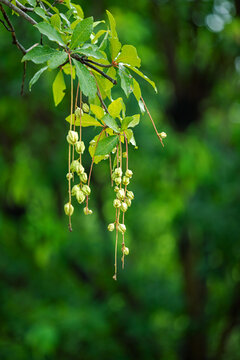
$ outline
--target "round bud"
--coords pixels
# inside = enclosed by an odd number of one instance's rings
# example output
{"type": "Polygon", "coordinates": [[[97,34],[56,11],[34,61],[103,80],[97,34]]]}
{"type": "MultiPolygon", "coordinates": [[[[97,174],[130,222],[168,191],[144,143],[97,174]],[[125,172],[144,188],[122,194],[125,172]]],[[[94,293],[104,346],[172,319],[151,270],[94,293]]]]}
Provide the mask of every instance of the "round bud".
{"type": "Polygon", "coordinates": [[[117,149],[116,147],[112,150],[112,154],[115,154],[117,149]]]}
{"type": "Polygon", "coordinates": [[[120,224],[118,225],[118,229],[123,235],[125,233],[126,229],[126,228],[125,224],[120,224]]]}
{"type": "Polygon", "coordinates": [[[80,190],[80,189],[79,185],[74,185],[72,189],[71,193],[74,197],[80,190]]]}
{"type": "Polygon", "coordinates": [[[113,204],[114,207],[116,208],[120,208],[121,206],[121,201],[117,199],[114,199],[113,204]]]}
{"type": "Polygon", "coordinates": [[[115,227],[114,223],[110,223],[108,226],[108,231],[112,232],[113,230],[114,232],[115,227]]]}
{"type": "Polygon", "coordinates": [[[122,170],[119,166],[119,168],[116,168],[115,171],[114,171],[117,176],[117,177],[121,177],[122,175],[122,170]]]}
{"type": "Polygon", "coordinates": [[[76,198],[77,200],[80,204],[84,202],[85,198],[85,197],[84,193],[80,190],[76,193],[76,198]]]}
{"type": "Polygon", "coordinates": [[[123,251],[124,255],[127,255],[125,256],[129,255],[129,248],[124,246],[123,251]]]}
{"type": "Polygon", "coordinates": [[[115,186],[114,189],[115,192],[118,192],[119,191],[119,187],[117,186],[115,186]]]}
{"type": "Polygon", "coordinates": [[[89,196],[91,192],[91,190],[89,186],[87,185],[83,185],[82,188],[82,192],[87,196],[89,196]]]}
{"type": "Polygon", "coordinates": [[[85,183],[87,182],[87,175],[84,171],[84,173],[80,174],[80,180],[85,183]]]}
{"type": "Polygon", "coordinates": [[[129,178],[132,178],[133,172],[131,170],[127,169],[125,173],[125,176],[129,178]]]}
{"type": "Polygon", "coordinates": [[[85,170],[83,166],[81,166],[83,165],[79,163],[79,165],[77,171],[78,176],[79,176],[84,173],[84,169],[85,170]]]}
{"type": "Polygon", "coordinates": [[[122,182],[123,184],[127,186],[130,182],[130,181],[129,177],[125,176],[124,175],[122,182]]]}
{"type": "Polygon", "coordinates": [[[67,138],[67,142],[72,145],[74,145],[78,140],[78,133],[74,131],[70,130],[68,132],[67,138]]]}
{"type": "Polygon", "coordinates": [[[91,215],[92,214],[92,210],[91,210],[86,207],[83,209],[84,214],[87,215],[91,215]]]}
{"type": "Polygon", "coordinates": [[[135,199],[134,198],[134,193],[131,191],[127,191],[127,197],[131,200],[135,199]]]}
{"type": "Polygon", "coordinates": [[[165,132],[161,132],[160,134],[159,132],[159,136],[163,139],[167,137],[167,134],[165,132]]]}
{"type": "Polygon", "coordinates": [[[83,103],[82,106],[83,111],[86,113],[90,112],[89,111],[89,107],[87,103],[83,103]]]}
{"type": "Polygon", "coordinates": [[[72,215],[74,211],[74,208],[69,202],[65,204],[64,207],[65,214],[68,216],[71,216],[72,215]]]}
{"type": "Polygon", "coordinates": [[[120,185],[122,180],[121,177],[116,177],[118,178],[114,178],[116,179],[114,180],[116,184],[116,185],[120,185]]]}
{"type": "Polygon", "coordinates": [[[78,160],[73,160],[75,161],[72,161],[70,168],[71,171],[73,172],[77,172],[79,169],[80,164],[78,160]]]}
{"type": "Polygon", "coordinates": [[[73,178],[73,174],[70,172],[71,173],[67,173],[66,176],[67,180],[69,180],[73,178]]]}
{"type": "Polygon", "coordinates": [[[75,111],[75,113],[76,117],[80,117],[80,113],[82,117],[83,113],[83,112],[78,106],[75,111]]]}
{"type": "Polygon", "coordinates": [[[122,212],[126,212],[128,208],[127,204],[124,202],[122,202],[121,207],[122,208],[120,208],[122,212]]]}
{"type": "Polygon", "coordinates": [[[83,154],[83,153],[85,149],[85,145],[83,141],[78,141],[75,145],[75,149],[78,154],[83,154]]]}
{"type": "Polygon", "coordinates": [[[124,189],[120,189],[117,193],[117,198],[121,200],[124,200],[125,196],[125,192],[124,189]]]}
{"type": "Polygon", "coordinates": [[[125,201],[128,207],[132,206],[131,205],[131,200],[128,198],[126,198],[125,201]]]}

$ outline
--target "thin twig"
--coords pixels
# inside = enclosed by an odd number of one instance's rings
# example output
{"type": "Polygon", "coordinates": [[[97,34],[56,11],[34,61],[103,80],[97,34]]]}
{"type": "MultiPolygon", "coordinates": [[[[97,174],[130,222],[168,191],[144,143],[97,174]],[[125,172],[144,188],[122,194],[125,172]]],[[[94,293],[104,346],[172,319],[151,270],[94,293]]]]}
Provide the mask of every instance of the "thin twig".
{"type": "Polygon", "coordinates": [[[94,64],[104,68],[109,68],[113,66],[113,64],[107,64],[109,65],[99,63],[95,61],[89,59],[85,59],[86,62],[94,64]]]}
{"type": "Polygon", "coordinates": [[[36,25],[37,23],[37,22],[23,11],[19,8],[10,2],[11,1],[5,0],[0,0],[0,2],[4,4],[13,10],[21,16],[26,20],[32,24],[32,25],[36,25]]]}
{"type": "Polygon", "coordinates": [[[6,29],[7,31],[11,32],[11,28],[10,30],[6,25],[3,20],[0,19],[0,21],[6,29]]]}
{"type": "Polygon", "coordinates": [[[23,5],[17,0],[15,0],[16,4],[22,11],[27,12],[33,12],[34,10],[34,8],[26,7],[23,5]]]}

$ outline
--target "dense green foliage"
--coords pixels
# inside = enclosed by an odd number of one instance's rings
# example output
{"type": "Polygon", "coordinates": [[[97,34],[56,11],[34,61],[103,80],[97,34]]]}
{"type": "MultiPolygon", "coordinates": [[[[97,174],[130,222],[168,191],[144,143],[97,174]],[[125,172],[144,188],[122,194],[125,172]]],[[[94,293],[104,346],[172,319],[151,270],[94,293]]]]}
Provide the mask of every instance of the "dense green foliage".
{"type": "MultiPolygon", "coordinates": [[[[69,234],[62,204],[66,201],[67,148],[65,139],[69,124],[65,120],[70,110],[70,92],[55,109],[53,102],[51,86],[56,76],[54,71],[44,73],[29,93],[27,83],[39,69],[39,64],[28,65],[24,97],[20,96],[22,77],[21,51],[11,44],[11,35],[0,23],[0,80],[1,171],[0,264],[1,283],[0,300],[0,358],[5,360],[52,359],[125,359],[198,360],[211,359],[238,360],[240,351],[240,227],[239,223],[240,203],[240,105],[239,78],[240,14],[237,2],[223,1],[141,1],[137,2],[93,1],[87,5],[81,2],[87,18],[102,19],[107,8],[115,15],[120,42],[136,46],[145,73],[155,80],[159,95],[154,95],[148,83],[141,82],[143,95],[159,128],[168,133],[165,149],[161,148],[146,114],[134,133],[139,150],[130,150],[130,167],[134,172],[133,190],[135,194],[135,200],[127,215],[128,241],[131,252],[124,271],[120,271],[118,282],[112,282],[114,238],[105,225],[112,221],[113,192],[109,185],[108,163],[103,161],[93,170],[91,208],[95,211],[91,217],[84,217],[80,209],[75,212],[74,232],[69,234]]],[[[18,16],[13,21],[18,39],[27,47],[29,43],[39,42],[39,32],[18,16]]],[[[126,98],[116,89],[116,98],[122,95],[128,106],[130,115],[139,112],[135,98],[126,98]]],[[[93,137],[89,127],[83,132],[87,142],[93,137]]],[[[90,155],[86,155],[86,163],[90,164],[90,155]]],[[[69,90],[70,83],[66,78],[66,85],[69,90]]]]}

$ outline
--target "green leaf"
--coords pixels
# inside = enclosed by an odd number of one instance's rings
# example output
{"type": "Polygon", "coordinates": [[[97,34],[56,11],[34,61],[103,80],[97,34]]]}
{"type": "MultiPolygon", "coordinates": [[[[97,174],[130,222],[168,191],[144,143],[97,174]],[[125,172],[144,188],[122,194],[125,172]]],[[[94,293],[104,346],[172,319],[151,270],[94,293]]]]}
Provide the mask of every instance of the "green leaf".
{"type": "Polygon", "coordinates": [[[108,114],[106,114],[102,119],[103,122],[109,127],[116,132],[119,133],[120,130],[118,125],[116,121],[108,114]]]}
{"type": "Polygon", "coordinates": [[[131,76],[125,67],[121,64],[118,65],[120,79],[121,81],[121,86],[125,93],[127,97],[129,96],[132,91],[133,84],[133,80],[131,76]]]}
{"type": "Polygon", "coordinates": [[[139,101],[141,97],[141,91],[140,87],[138,83],[134,78],[133,80],[133,93],[138,102],[139,102],[139,101]]]}
{"type": "Polygon", "coordinates": [[[34,25],[42,34],[47,36],[49,39],[49,40],[57,42],[59,45],[64,46],[65,46],[65,44],[62,39],[60,35],[55,28],[54,28],[49,24],[45,22],[42,22],[35,25],[34,25]]]}
{"type": "Polygon", "coordinates": [[[84,13],[80,5],[72,3],[71,4],[74,8],[76,11],[78,17],[82,19],[84,18],[84,13]]]}
{"type": "Polygon", "coordinates": [[[27,0],[27,1],[31,6],[35,7],[36,5],[36,0],[27,0]]]}
{"type": "Polygon", "coordinates": [[[109,136],[99,141],[99,142],[96,148],[95,154],[96,156],[101,155],[106,155],[110,153],[114,148],[117,144],[119,140],[119,137],[116,135],[112,136],[109,136]]]}
{"type": "Polygon", "coordinates": [[[57,29],[61,29],[61,19],[59,15],[57,14],[55,14],[51,16],[50,21],[52,26],[57,29]]]}
{"type": "MultiPolygon", "coordinates": [[[[81,126],[85,127],[92,126],[102,126],[97,120],[88,114],[83,114],[81,117],[81,126]]],[[[75,126],[80,126],[80,116],[75,117],[77,116],[74,113],[72,119],[72,124],[74,124],[74,119],[75,121],[75,126]]],[[[66,119],[67,122],[71,123],[71,115],[69,115],[66,119]]]]}
{"type": "Polygon", "coordinates": [[[123,101],[121,97],[119,97],[119,98],[113,101],[112,101],[108,107],[109,114],[115,119],[116,118],[120,116],[120,113],[123,109],[123,101]]]}
{"type": "Polygon", "coordinates": [[[121,130],[125,130],[130,127],[134,127],[139,124],[140,119],[140,115],[138,114],[128,117],[125,117],[122,122],[121,129],[121,130]]]}
{"type": "Polygon", "coordinates": [[[44,19],[48,22],[48,16],[47,16],[45,11],[41,8],[40,7],[36,7],[34,10],[35,13],[44,19]]]}
{"type": "Polygon", "coordinates": [[[101,120],[103,118],[104,114],[104,109],[103,111],[102,107],[98,106],[99,105],[90,104],[90,108],[92,113],[96,116],[97,119],[101,120]]]}
{"type": "Polygon", "coordinates": [[[61,52],[59,51],[52,55],[48,63],[49,67],[49,68],[54,69],[61,65],[67,60],[68,56],[66,52],[61,52]]]}
{"type": "Polygon", "coordinates": [[[72,72],[72,76],[74,80],[76,76],[76,74],[75,67],[70,65],[69,63],[65,65],[64,65],[62,69],[63,69],[63,70],[66,75],[70,75],[70,77],[72,72]]]}
{"type": "Polygon", "coordinates": [[[30,60],[37,64],[43,63],[47,61],[51,58],[52,55],[56,53],[56,50],[49,48],[51,47],[45,46],[39,46],[41,45],[37,46],[32,49],[23,56],[22,61],[23,62],[27,60],[30,60]]]}
{"type": "Polygon", "coordinates": [[[93,17],[88,17],[80,22],[75,28],[72,35],[70,47],[72,50],[89,39],[91,34],[93,30],[93,17]]]}
{"type": "Polygon", "coordinates": [[[154,89],[157,94],[157,89],[155,83],[151,80],[138,69],[134,68],[136,67],[130,66],[127,65],[128,68],[136,73],[149,83],[154,89]]]}
{"type": "Polygon", "coordinates": [[[111,38],[109,39],[110,45],[110,51],[112,60],[114,60],[119,53],[120,49],[121,51],[121,46],[122,46],[119,40],[117,39],[119,38],[111,38]]]}
{"type": "Polygon", "coordinates": [[[79,80],[80,86],[81,89],[85,96],[89,96],[94,97],[97,92],[97,89],[95,81],[93,77],[85,66],[79,62],[74,59],[73,60],[74,64],[76,68],[76,72],[79,80]]]}
{"type": "Polygon", "coordinates": [[[113,38],[117,38],[118,36],[116,30],[116,22],[112,14],[107,10],[106,11],[109,21],[110,25],[110,31],[111,35],[113,38]]]}
{"type": "Polygon", "coordinates": [[[108,31],[104,30],[99,30],[93,38],[92,41],[93,44],[95,44],[100,37],[108,31]]]}
{"type": "Polygon", "coordinates": [[[136,143],[133,132],[131,129],[127,129],[125,132],[126,136],[128,140],[128,142],[129,142],[134,146],[136,146],[136,143]]]}
{"type": "Polygon", "coordinates": [[[104,53],[98,50],[98,47],[92,44],[84,44],[84,46],[79,49],[75,51],[74,52],[82,54],[87,56],[96,58],[97,59],[105,59],[104,53]]]}
{"type": "Polygon", "coordinates": [[[55,106],[57,106],[62,100],[64,98],[65,94],[66,87],[64,79],[63,72],[60,70],[57,75],[53,83],[52,90],[53,88],[53,94],[55,106]]]}
{"type": "Polygon", "coordinates": [[[130,65],[140,67],[141,63],[141,61],[139,57],[138,56],[137,51],[135,47],[131,45],[124,45],[120,54],[115,61],[125,63],[130,65]]]}
{"type": "Polygon", "coordinates": [[[37,82],[41,75],[48,67],[47,66],[42,68],[37,72],[36,72],[32,78],[29,83],[29,90],[31,91],[32,86],[37,82]]]}

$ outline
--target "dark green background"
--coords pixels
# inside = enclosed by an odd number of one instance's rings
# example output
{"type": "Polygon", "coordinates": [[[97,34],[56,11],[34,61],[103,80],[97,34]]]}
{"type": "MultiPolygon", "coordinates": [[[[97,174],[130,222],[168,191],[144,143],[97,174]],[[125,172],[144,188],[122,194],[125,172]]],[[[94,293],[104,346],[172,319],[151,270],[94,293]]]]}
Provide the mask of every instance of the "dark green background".
{"type": "MultiPolygon", "coordinates": [[[[22,74],[21,53],[11,42],[11,36],[0,23],[0,173],[0,360],[80,359],[85,360],[153,360],[240,360],[240,10],[238,1],[196,1],[175,0],[99,1],[80,1],[86,16],[94,15],[95,19],[106,18],[104,9],[109,9],[115,16],[121,42],[135,45],[142,60],[142,70],[156,82],[158,90],[157,96],[149,85],[142,82],[143,94],[159,129],[168,133],[164,149],[160,145],[147,116],[143,116],[135,134],[138,150],[130,149],[130,167],[134,173],[130,188],[135,192],[135,199],[126,216],[127,232],[126,241],[130,251],[124,272],[120,269],[117,283],[112,280],[114,259],[114,234],[107,232],[107,224],[115,219],[112,204],[114,195],[109,183],[108,165],[105,161],[94,168],[90,206],[94,211],[93,216],[84,216],[80,207],[76,205],[73,220],[74,233],[68,232],[63,206],[67,199],[67,145],[66,140],[67,124],[64,119],[69,113],[70,91],[62,103],[54,109],[51,88],[55,72],[44,74],[29,94],[27,83],[39,66],[28,63],[24,97],[20,96],[22,74]]],[[[39,41],[39,34],[21,18],[14,17],[13,21],[18,37],[26,48],[39,41]]],[[[134,97],[129,97],[129,116],[138,110],[134,97]]],[[[87,128],[84,132],[85,141],[89,140],[97,133],[87,128]]],[[[85,155],[85,165],[89,170],[89,156],[85,155]]]]}

